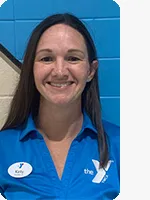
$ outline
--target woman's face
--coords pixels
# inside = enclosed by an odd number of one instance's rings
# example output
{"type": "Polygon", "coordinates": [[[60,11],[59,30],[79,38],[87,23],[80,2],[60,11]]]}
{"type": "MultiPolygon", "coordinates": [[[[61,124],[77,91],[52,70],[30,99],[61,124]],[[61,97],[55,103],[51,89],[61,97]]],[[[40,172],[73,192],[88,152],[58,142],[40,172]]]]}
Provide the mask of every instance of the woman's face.
{"type": "Polygon", "coordinates": [[[51,27],[44,32],[40,39],[37,47],[34,65],[33,69],[35,82],[36,87],[40,94],[43,102],[47,102],[54,105],[67,105],[71,103],[76,103],[81,101],[81,95],[85,87],[87,81],[92,79],[94,75],[95,71],[97,67],[97,61],[94,61],[90,66],[88,59],[88,54],[86,45],[83,36],[77,31],[69,26],[62,24],[58,24],[51,27]]]}

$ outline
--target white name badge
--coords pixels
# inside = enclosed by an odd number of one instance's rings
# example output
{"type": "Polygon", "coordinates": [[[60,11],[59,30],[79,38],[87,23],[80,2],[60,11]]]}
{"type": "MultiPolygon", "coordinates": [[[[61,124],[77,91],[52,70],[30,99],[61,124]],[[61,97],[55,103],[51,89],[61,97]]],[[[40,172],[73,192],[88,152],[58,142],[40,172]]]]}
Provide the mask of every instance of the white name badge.
{"type": "Polygon", "coordinates": [[[32,167],[29,163],[23,162],[19,162],[12,164],[8,169],[8,174],[13,177],[18,178],[22,178],[28,176],[32,171],[32,167]]]}

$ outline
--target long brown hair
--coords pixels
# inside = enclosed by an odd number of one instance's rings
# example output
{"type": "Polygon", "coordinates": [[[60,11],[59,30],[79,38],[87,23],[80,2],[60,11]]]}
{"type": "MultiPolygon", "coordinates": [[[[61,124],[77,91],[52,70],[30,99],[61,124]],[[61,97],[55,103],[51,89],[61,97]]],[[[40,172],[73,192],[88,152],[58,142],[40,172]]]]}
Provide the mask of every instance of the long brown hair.
{"type": "MultiPolygon", "coordinates": [[[[10,110],[6,121],[2,129],[2,130],[11,128],[15,128],[21,125],[26,125],[27,121],[29,115],[31,112],[34,120],[38,114],[39,104],[40,95],[35,86],[33,72],[33,68],[35,56],[37,45],[41,36],[46,29],[54,25],[59,24],[65,24],[77,30],[84,38],[88,51],[89,63],[92,63],[92,61],[97,60],[97,56],[96,49],[94,43],[90,34],[83,23],[75,16],[68,13],[62,14],[56,14],[48,17],[41,22],[33,31],[29,40],[26,50],[21,69],[20,79],[13,98],[11,104],[10,110]]],[[[101,116],[101,109],[99,89],[98,82],[98,73],[96,70],[94,77],[91,81],[87,83],[82,95],[82,106],[90,117],[98,132],[98,140],[100,156],[101,166],[103,167],[107,164],[109,155],[108,150],[108,146],[105,133],[103,129],[102,121],[101,116]]]]}

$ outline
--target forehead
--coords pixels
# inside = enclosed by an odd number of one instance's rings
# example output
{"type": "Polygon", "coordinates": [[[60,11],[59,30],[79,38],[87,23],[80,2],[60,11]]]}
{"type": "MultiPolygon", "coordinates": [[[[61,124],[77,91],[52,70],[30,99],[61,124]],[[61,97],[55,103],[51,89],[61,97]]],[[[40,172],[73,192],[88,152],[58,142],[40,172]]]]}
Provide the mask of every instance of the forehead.
{"type": "Polygon", "coordinates": [[[37,49],[41,48],[47,48],[50,46],[56,46],[58,45],[62,47],[68,47],[73,48],[77,47],[83,49],[81,50],[86,50],[86,46],[84,38],[78,31],[71,27],[67,25],[63,24],[57,24],[47,29],[42,35],[39,41],[37,49]]]}

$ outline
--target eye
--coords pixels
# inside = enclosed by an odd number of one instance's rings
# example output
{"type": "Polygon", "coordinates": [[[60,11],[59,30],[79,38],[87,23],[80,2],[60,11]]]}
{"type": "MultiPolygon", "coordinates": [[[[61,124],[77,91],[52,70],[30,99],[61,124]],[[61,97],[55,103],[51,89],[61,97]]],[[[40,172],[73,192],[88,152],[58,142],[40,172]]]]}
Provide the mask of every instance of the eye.
{"type": "Polygon", "coordinates": [[[76,62],[80,60],[78,57],[72,56],[70,56],[66,59],[71,62],[76,62]]]}
{"type": "Polygon", "coordinates": [[[49,56],[48,56],[41,58],[40,61],[47,62],[52,62],[53,60],[53,58],[49,56]]]}

